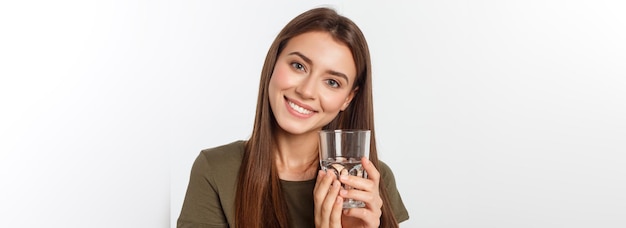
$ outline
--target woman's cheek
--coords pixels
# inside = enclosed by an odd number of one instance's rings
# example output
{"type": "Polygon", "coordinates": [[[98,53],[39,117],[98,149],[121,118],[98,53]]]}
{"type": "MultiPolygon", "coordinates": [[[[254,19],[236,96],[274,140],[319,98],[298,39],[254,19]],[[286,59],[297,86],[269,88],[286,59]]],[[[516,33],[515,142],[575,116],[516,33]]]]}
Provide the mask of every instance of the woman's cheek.
{"type": "Polygon", "coordinates": [[[340,110],[342,106],[345,99],[346,98],[342,98],[342,96],[338,96],[337,94],[327,94],[325,95],[320,95],[320,101],[321,105],[325,111],[333,113],[338,113],[340,110]]]}
{"type": "Polygon", "coordinates": [[[286,67],[282,66],[277,66],[274,70],[271,81],[272,80],[277,86],[282,87],[286,87],[291,84],[291,80],[293,80],[289,77],[290,71],[290,69],[286,67]]]}

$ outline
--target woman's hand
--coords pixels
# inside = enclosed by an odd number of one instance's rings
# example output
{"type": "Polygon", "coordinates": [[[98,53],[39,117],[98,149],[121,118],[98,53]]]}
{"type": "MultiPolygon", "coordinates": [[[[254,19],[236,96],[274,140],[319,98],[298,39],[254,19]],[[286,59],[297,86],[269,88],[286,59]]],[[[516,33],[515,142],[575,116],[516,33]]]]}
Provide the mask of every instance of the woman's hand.
{"type": "Polygon", "coordinates": [[[380,223],[380,218],[382,214],[381,210],[383,203],[379,193],[380,174],[371,162],[366,158],[362,158],[362,166],[368,174],[368,178],[366,179],[354,176],[345,175],[341,175],[339,179],[343,184],[348,185],[355,189],[348,190],[340,189],[338,198],[347,198],[365,202],[365,208],[352,208],[343,210],[343,214],[341,220],[342,225],[347,228],[358,227],[379,227],[380,223]]]}
{"type": "Polygon", "coordinates": [[[341,188],[341,184],[337,179],[335,174],[320,170],[318,174],[314,191],[314,207],[315,224],[317,228],[338,228],[342,227],[341,224],[343,198],[338,194],[341,188]]]}
{"type": "Polygon", "coordinates": [[[348,228],[357,227],[379,227],[382,213],[381,209],[383,203],[379,193],[380,174],[367,158],[362,158],[362,165],[368,175],[367,179],[359,177],[346,175],[341,175],[338,181],[334,173],[329,173],[319,170],[314,190],[315,218],[316,227],[321,228],[331,228],[344,227],[348,228]],[[348,198],[365,202],[365,208],[357,208],[343,209],[342,207],[344,198],[348,198]],[[345,190],[341,187],[341,183],[355,188],[350,190],[345,190]]]}

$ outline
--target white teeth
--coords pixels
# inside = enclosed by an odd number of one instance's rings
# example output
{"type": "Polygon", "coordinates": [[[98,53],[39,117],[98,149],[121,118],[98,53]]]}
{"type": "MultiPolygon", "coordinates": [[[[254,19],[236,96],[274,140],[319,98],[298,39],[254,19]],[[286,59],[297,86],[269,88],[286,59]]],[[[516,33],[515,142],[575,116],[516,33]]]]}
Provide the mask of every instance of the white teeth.
{"type": "Polygon", "coordinates": [[[289,101],[288,102],[289,106],[296,111],[302,114],[309,114],[313,112],[314,111],[309,110],[297,105],[296,104],[289,101]]]}

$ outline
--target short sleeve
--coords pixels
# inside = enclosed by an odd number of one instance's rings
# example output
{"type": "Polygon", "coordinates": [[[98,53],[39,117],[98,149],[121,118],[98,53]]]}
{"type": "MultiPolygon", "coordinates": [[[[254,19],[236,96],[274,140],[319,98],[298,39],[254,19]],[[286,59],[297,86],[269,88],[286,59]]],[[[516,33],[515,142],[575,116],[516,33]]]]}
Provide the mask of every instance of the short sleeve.
{"type": "Polygon", "coordinates": [[[213,174],[210,169],[206,156],[202,152],[196,159],[192,167],[190,178],[181,213],[176,224],[178,228],[216,228],[229,227],[220,202],[218,193],[215,188],[211,175],[213,174]]]}
{"type": "Polygon", "coordinates": [[[386,187],[391,207],[393,211],[395,217],[398,223],[405,221],[409,219],[409,215],[407,210],[404,205],[402,199],[398,190],[396,184],[395,178],[390,168],[384,162],[380,161],[379,164],[379,170],[381,174],[381,177],[386,187]]]}

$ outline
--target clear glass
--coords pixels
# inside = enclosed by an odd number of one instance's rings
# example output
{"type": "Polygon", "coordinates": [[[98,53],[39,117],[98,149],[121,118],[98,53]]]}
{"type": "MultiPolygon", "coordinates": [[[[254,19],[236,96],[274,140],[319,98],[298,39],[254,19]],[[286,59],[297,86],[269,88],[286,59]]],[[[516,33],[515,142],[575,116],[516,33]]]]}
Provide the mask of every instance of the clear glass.
{"type": "MultiPolygon", "coordinates": [[[[321,169],[327,172],[334,172],[339,179],[339,175],[349,175],[367,178],[367,172],[362,168],[361,161],[361,157],[369,158],[370,144],[370,130],[324,130],[319,132],[320,137],[319,144],[320,161],[321,169]]],[[[344,199],[343,208],[365,207],[365,202],[350,199],[344,199]]],[[[352,187],[342,184],[342,187],[347,190],[353,189],[352,187]]]]}

